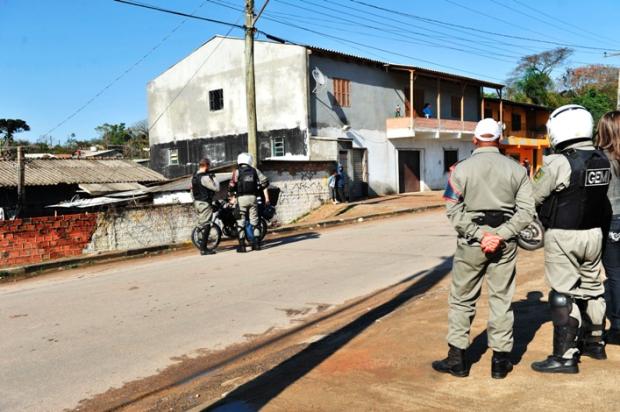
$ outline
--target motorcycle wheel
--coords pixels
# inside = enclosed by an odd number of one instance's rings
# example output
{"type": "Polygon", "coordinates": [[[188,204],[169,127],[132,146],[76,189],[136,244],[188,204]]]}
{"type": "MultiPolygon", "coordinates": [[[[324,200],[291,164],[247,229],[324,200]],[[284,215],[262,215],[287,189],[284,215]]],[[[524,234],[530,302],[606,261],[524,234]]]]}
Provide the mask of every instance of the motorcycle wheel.
{"type": "Polygon", "coordinates": [[[544,228],[541,222],[537,218],[519,233],[517,240],[518,245],[523,249],[531,251],[536,250],[544,246],[544,228]]]}
{"type": "Polygon", "coordinates": [[[215,250],[219,244],[221,240],[222,233],[220,227],[214,223],[210,225],[202,226],[198,226],[193,229],[191,239],[192,237],[192,242],[197,249],[202,250],[203,238],[204,231],[208,228],[209,232],[208,234],[207,241],[206,250],[215,250]]]}
{"type": "Polygon", "coordinates": [[[265,219],[261,217],[259,221],[259,233],[260,231],[259,240],[261,241],[264,239],[267,233],[268,229],[268,223],[265,219]]]}

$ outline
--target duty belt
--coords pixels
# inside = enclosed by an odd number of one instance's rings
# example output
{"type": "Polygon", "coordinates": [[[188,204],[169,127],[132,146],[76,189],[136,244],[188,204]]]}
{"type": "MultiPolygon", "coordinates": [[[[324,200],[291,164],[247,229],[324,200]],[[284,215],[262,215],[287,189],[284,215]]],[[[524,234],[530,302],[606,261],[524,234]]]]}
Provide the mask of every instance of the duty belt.
{"type": "Polygon", "coordinates": [[[503,211],[484,211],[483,214],[472,219],[472,222],[478,225],[483,226],[489,226],[493,228],[496,228],[500,226],[512,217],[503,211]]]}

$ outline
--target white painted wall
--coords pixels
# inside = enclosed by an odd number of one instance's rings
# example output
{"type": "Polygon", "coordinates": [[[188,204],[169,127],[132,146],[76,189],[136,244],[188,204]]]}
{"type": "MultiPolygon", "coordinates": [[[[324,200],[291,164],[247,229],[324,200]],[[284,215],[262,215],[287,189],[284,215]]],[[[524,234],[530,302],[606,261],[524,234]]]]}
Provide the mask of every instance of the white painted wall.
{"type": "MultiPolygon", "coordinates": [[[[160,114],[164,113],[150,131],[150,145],[180,140],[247,133],[244,58],[244,41],[240,39],[215,37],[148,84],[149,125],[153,125],[160,114]],[[224,109],[219,111],[209,111],[209,90],[224,89],[224,109]],[[168,105],[185,86],[181,96],[167,109],[168,105]]],[[[298,128],[308,130],[308,120],[307,53],[305,47],[264,42],[255,42],[255,61],[258,129],[263,131],[298,128]]]]}
{"type": "Polygon", "coordinates": [[[417,150],[421,151],[421,190],[440,190],[444,189],[447,182],[448,175],[444,171],[444,150],[449,149],[458,150],[458,159],[462,160],[470,156],[475,147],[470,139],[440,138],[441,139],[415,137],[407,139],[394,139],[390,141],[393,143],[392,158],[389,162],[392,166],[395,187],[398,188],[398,150],[417,150]]]}

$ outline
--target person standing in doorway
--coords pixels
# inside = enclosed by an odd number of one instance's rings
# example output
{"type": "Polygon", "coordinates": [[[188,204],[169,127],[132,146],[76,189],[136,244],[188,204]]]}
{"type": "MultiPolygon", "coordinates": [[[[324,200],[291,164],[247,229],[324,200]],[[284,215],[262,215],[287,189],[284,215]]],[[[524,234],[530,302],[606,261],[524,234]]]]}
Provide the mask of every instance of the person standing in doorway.
{"type": "MultiPolygon", "coordinates": [[[[193,175],[191,189],[194,200],[194,207],[198,216],[198,225],[203,226],[210,224],[213,213],[212,201],[214,196],[220,189],[220,185],[214,174],[209,171],[211,162],[208,158],[204,158],[199,163],[199,170],[193,175]]],[[[215,251],[207,249],[207,244],[209,231],[208,228],[202,231],[203,235],[201,246],[201,255],[215,254],[215,251]]]]}
{"type": "Polygon", "coordinates": [[[528,177],[531,177],[531,165],[528,159],[525,159],[523,163],[523,166],[526,170],[528,177]]]}
{"type": "Polygon", "coordinates": [[[336,186],[337,202],[346,202],[345,195],[345,188],[347,177],[343,167],[341,164],[338,164],[337,171],[336,186]]]}
{"type": "Polygon", "coordinates": [[[491,366],[491,377],[498,379],[504,378],[514,368],[509,358],[513,347],[513,329],[514,317],[511,304],[515,288],[517,245],[516,240],[519,232],[532,222],[535,212],[530,180],[519,163],[500,154],[498,141],[501,135],[501,127],[495,120],[488,118],[479,121],[475,129],[473,142],[476,147],[471,157],[451,167],[450,177],[444,195],[447,205],[447,215],[458,235],[456,252],[454,256],[449,304],[447,341],[449,346],[448,357],[432,363],[433,370],[459,377],[466,377],[469,373],[469,367],[466,363],[465,352],[470,344],[470,331],[484,279],[488,286],[490,312],[487,329],[489,346],[493,351],[491,366]]]}
{"type": "Polygon", "coordinates": [[[596,145],[603,149],[611,165],[612,172],[610,185],[608,191],[608,196],[612,210],[612,217],[606,234],[603,256],[603,264],[606,272],[605,291],[606,311],[610,324],[610,328],[605,335],[605,344],[620,345],[620,111],[613,111],[604,115],[598,123],[596,145]]]}
{"type": "Polygon", "coordinates": [[[339,202],[337,199],[337,194],[336,183],[338,174],[336,170],[334,168],[328,178],[328,186],[330,191],[331,199],[333,204],[338,204],[339,202]]]}

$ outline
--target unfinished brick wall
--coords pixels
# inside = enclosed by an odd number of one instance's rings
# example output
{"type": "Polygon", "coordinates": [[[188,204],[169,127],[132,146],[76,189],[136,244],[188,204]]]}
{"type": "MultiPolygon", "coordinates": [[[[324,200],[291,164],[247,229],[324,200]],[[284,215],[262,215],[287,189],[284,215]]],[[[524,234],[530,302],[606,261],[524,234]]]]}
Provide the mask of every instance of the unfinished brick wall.
{"type": "Polygon", "coordinates": [[[43,262],[48,260],[81,255],[95,230],[98,215],[92,214],[74,214],[56,217],[42,217],[9,221],[0,221],[0,268],[5,267],[43,262]]]}

